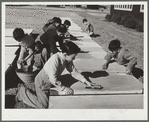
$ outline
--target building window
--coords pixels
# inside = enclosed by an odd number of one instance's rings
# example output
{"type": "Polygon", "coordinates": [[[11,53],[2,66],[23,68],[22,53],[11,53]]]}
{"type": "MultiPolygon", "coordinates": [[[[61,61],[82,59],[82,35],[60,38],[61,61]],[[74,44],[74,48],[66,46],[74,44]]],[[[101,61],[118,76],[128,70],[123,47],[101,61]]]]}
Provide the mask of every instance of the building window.
{"type": "Polygon", "coordinates": [[[140,5],[140,12],[144,12],[144,5],[140,5]]]}
{"type": "Polygon", "coordinates": [[[128,5],[128,10],[130,7],[130,5],[128,5]]]}
{"type": "Polygon", "coordinates": [[[117,10],[130,11],[132,11],[133,7],[133,5],[114,5],[114,9],[117,10]]]}

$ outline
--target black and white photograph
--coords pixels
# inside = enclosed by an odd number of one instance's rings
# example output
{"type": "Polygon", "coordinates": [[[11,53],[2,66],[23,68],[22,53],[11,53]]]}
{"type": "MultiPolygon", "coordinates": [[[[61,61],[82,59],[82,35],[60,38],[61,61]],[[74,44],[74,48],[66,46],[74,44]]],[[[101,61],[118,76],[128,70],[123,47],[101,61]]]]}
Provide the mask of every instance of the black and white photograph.
{"type": "Polygon", "coordinates": [[[140,2],[135,1],[95,2],[34,2],[27,2],[1,2],[2,18],[1,31],[2,29],[2,39],[1,43],[2,55],[2,76],[1,85],[2,92],[1,96],[2,102],[2,120],[12,121],[25,120],[41,120],[39,121],[52,120],[147,120],[147,112],[148,80],[147,76],[148,62],[148,54],[147,50],[148,44],[147,36],[148,22],[148,3],[144,1],[140,2]]]}

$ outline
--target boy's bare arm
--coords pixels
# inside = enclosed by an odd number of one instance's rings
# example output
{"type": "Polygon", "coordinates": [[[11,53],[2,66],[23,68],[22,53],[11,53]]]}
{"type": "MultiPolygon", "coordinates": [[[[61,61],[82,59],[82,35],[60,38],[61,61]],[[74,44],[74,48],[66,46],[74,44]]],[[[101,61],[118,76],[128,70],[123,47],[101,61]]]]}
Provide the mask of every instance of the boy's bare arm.
{"type": "Polygon", "coordinates": [[[21,60],[23,61],[25,56],[26,50],[25,48],[21,46],[21,48],[19,56],[18,61],[22,61],[21,60]]]}
{"type": "Polygon", "coordinates": [[[104,59],[107,61],[102,65],[102,67],[103,69],[107,69],[112,58],[112,54],[109,52],[108,52],[104,59]]]}
{"type": "Polygon", "coordinates": [[[29,55],[23,60],[25,60],[29,58],[30,56],[31,58],[31,56],[34,52],[32,48],[28,48],[29,55]]]}
{"type": "Polygon", "coordinates": [[[21,64],[23,63],[26,51],[27,50],[23,47],[22,46],[20,52],[19,57],[17,63],[17,68],[20,69],[21,69],[21,64]]]}
{"type": "Polygon", "coordinates": [[[87,32],[89,29],[89,27],[88,24],[84,30],[84,32],[87,32]]]}

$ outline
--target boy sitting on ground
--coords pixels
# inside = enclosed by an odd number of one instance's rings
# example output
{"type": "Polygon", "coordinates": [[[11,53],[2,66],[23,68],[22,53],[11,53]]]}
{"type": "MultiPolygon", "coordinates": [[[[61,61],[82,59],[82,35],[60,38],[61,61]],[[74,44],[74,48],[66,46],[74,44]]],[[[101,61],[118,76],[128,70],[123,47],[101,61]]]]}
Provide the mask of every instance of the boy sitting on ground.
{"type": "Polygon", "coordinates": [[[87,19],[83,19],[83,22],[86,26],[85,32],[90,36],[92,37],[94,34],[94,29],[92,24],[88,22],[88,20],[87,19]]]}
{"type": "Polygon", "coordinates": [[[122,48],[121,49],[120,42],[120,41],[116,39],[114,40],[113,40],[109,43],[109,47],[108,47],[111,52],[110,52],[105,56],[105,60],[107,61],[102,67],[104,68],[102,69],[107,69],[110,62],[113,57],[117,63],[121,65],[127,66],[126,69],[126,73],[128,74],[132,74],[132,71],[135,66],[137,63],[137,58],[133,55],[131,53],[128,49],[122,48]]]}
{"type": "Polygon", "coordinates": [[[22,67],[22,64],[25,63],[27,64],[28,68],[28,70],[31,68],[33,59],[33,55],[35,44],[35,42],[32,36],[29,35],[24,33],[23,29],[19,28],[15,28],[17,29],[14,29],[13,34],[13,38],[17,41],[18,41],[21,48],[19,56],[17,63],[18,70],[19,69],[23,68],[22,67]]]}

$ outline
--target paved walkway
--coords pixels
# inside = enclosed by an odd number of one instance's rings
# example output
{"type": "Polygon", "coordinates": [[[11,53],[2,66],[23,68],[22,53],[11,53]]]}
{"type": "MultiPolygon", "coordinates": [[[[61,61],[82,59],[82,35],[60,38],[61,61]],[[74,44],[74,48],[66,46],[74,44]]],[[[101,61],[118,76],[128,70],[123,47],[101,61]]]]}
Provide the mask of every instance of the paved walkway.
{"type": "MultiPolygon", "coordinates": [[[[76,24],[69,18],[62,18],[62,21],[66,19],[70,20],[72,24],[69,30],[70,33],[75,36],[84,36],[80,39],[82,39],[82,41],[74,41],[81,49],[81,53],[79,53],[74,62],[74,63],[76,67],[86,78],[94,83],[104,86],[102,90],[86,89],[84,84],[80,83],[81,82],[76,82],[76,80],[69,76],[67,71],[63,72],[62,80],[61,78],[63,84],[67,86],[69,86],[74,90],[74,94],[75,98],[70,96],[65,97],[63,96],[56,96],[58,95],[55,91],[55,94],[50,94],[55,96],[50,96],[50,108],[73,108],[73,106],[68,104],[63,104],[66,99],[67,103],[75,104],[77,108],[84,108],[88,106],[84,104],[79,105],[74,101],[76,100],[72,101],[71,99],[79,99],[80,97],[77,95],[105,95],[109,94],[113,95],[120,94],[118,95],[131,94],[135,94],[142,93],[142,89],[143,87],[142,85],[137,79],[130,75],[127,75],[123,72],[125,72],[125,67],[121,66],[116,63],[111,64],[108,69],[106,71],[102,69],[102,66],[104,62],[104,57],[106,53],[102,48],[101,46],[100,46],[89,37],[86,33],[82,32],[81,28],[76,24]],[[60,100],[62,101],[61,102],[55,102],[58,101],[60,100]]],[[[81,97],[81,104],[82,103],[90,99],[91,96],[83,96],[85,97],[81,97]]],[[[96,97],[92,96],[93,101],[89,104],[88,105],[94,104],[97,99],[96,97]]],[[[100,105],[100,107],[95,105],[91,107],[103,108],[100,105]]],[[[125,105],[124,101],[121,103],[125,105]]],[[[108,97],[104,96],[102,96],[106,98],[108,97]]],[[[100,97],[97,98],[100,99],[100,97]]],[[[102,102],[104,101],[105,103],[104,99],[102,102]]]]}

